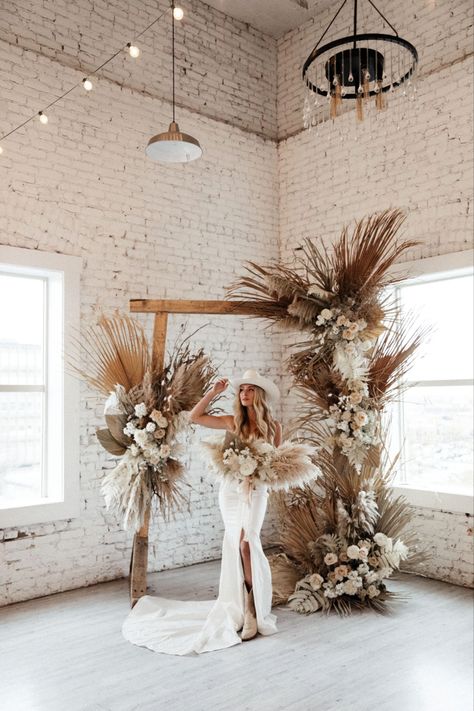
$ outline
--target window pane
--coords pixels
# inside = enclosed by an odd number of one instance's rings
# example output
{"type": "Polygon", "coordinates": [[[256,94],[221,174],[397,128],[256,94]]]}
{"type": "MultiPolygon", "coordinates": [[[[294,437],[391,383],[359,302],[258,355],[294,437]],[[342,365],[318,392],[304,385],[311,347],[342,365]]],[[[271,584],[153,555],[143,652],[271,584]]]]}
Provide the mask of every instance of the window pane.
{"type": "Polygon", "coordinates": [[[19,506],[26,504],[41,496],[42,462],[43,393],[22,393],[0,392],[0,507],[19,506]]]}
{"type": "Polygon", "coordinates": [[[0,311],[0,384],[43,384],[44,324],[44,280],[40,279],[0,273],[0,303],[2,307],[0,311]]]}
{"type": "Polygon", "coordinates": [[[439,386],[437,387],[412,387],[404,394],[404,461],[407,477],[407,484],[412,487],[472,495],[473,479],[473,394],[471,386],[439,386]]]}
{"type": "Polygon", "coordinates": [[[408,375],[409,381],[431,380],[472,379],[473,375],[473,276],[461,277],[401,287],[400,292],[402,309],[409,313],[413,313],[421,326],[428,326],[433,329],[420,348],[408,375]]]}

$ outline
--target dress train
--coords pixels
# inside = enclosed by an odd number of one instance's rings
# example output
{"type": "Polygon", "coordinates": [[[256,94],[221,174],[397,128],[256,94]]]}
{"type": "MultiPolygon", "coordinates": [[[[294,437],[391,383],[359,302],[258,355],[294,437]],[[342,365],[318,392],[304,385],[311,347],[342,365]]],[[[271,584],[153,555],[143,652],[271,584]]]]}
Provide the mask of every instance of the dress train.
{"type": "Polygon", "coordinates": [[[244,574],[240,549],[241,530],[249,544],[252,570],[252,580],[258,631],[262,636],[277,633],[276,617],[271,611],[272,589],[270,565],[263,551],[260,539],[260,532],[266,511],[268,496],[267,486],[259,481],[249,496],[234,479],[222,479],[219,490],[219,505],[225,527],[222,548],[222,555],[218,599],[208,601],[181,601],[145,595],[139,600],[123,623],[122,632],[125,638],[134,644],[159,652],[178,655],[207,652],[228,647],[243,642],[237,633],[242,628],[244,617],[244,574]]]}

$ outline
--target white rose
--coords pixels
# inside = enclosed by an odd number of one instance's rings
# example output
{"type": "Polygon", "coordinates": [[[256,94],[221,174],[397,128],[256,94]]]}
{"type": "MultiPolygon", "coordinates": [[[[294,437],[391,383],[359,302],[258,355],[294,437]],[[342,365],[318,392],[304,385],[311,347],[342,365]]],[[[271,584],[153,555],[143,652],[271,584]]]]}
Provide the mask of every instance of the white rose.
{"type": "Polygon", "coordinates": [[[383,547],[385,546],[388,539],[388,538],[384,533],[380,532],[379,532],[374,535],[373,539],[378,546],[383,547]]]}
{"type": "Polygon", "coordinates": [[[136,443],[141,447],[145,447],[149,440],[148,433],[144,430],[137,429],[134,433],[134,438],[136,443]]]}
{"type": "Polygon", "coordinates": [[[370,598],[372,598],[377,596],[381,593],[380,592],[374,585],[370,585],[367,590],[367,592],[370,598]]]}
{"type": "Polygon", "coordinates": [[[168,425],[168,420],[162,415],[161,415],[155,420],[158,427],[162,428],[166,428],[168,425]]]}
{"type": "Polygon", "coordinates": [[[329,309],[323,309],[320,314],[321,319],[326,320],[330,320],[333,316],[333,311],[329,309]]]}
{"type": "Polygon", "coordinates": [[[354,580],[346,580],[343,584],[344,593],[352,595],[356,594],[357,590],[357,588],[356,584],[354,580]]]}
{"type": "Polygon", "coordinates": [[[366,583],[370,584],[374,582],[378,579],[378,576],[376,572],[372,571],[365,576],[366,583]]]}
{"type": "Polygon", "coordinates": [[[147,414],[147,409],[145,403],[141,402],[143,403],[136,404],[134,409],[136,417],[145,417],[147,414]]]}
{"type": "Polygon", "coordinates": [[[157,439],[162,439],[165,435],[166,433],[164,429],[157,429],[154,433],[154,437],[157,439]]]}
{"type": "Polygon", "coordinates": [[[347,548],[347,554],[350,559],[358,559],[359,557],[359,550],[358,546],[354,545],[352,545],[347,548]]]}
{"type": "Polygon", "coordinates": [[[364,546],[359,548],[359,555],[360,559],[367,559],[369,553],[369,549],[364,546]]]}
{"type": "Polygon", "coordinates": [[[369,566],[365,563],[363,563],[359,565],[357,569],[358,573],[362,575],[367,574],[369,571],[369,566]]]}
{"type": "Polygon", "coordinates": [[[331,552],[329,554],[328,552],[324,558],[324,561],[328,566],[333,564],[337,562],[339,560],[338,559],[337,555],[331,552]]]}

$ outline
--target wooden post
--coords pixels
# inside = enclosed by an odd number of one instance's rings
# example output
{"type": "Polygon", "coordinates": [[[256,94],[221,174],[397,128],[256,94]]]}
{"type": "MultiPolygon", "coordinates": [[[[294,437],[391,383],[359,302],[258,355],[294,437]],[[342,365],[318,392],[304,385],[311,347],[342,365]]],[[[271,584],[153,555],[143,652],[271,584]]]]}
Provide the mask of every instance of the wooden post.
{"type": "MultiPolygon", "coordinates": [[[[150,518],[150,504],[145,511],[144,522],[142,526],[136,534],[135,532],[130,567],[130,595],[131,607],[133,607],[141,596],[146,595],[147,581],[148,549],[148,541],[150,518]]],[[[153,337],[152,358],[153,364],[157,369],[161,369],[164,365],[168,313],[159,312],[155,314],[153,337]]]]}
{"type": "MultiPolygon", "coordinates": [[[[152,359],[155,367],[162,368],[164,364],[168,314],[175,313],[230,315],[254,315],[256,310],[261,304],[234,301],[168,300],[135,299],[130,301],[130,311],[136,313],[155,313],[153,337],[152,359]]],[[[146,594],[147,582],[148,538],[150,519],[150,506],[145,513],[143,524],[139,531],[135,534],[130,564],[130,599],[132,608],[139,598],[146,594]]]]}

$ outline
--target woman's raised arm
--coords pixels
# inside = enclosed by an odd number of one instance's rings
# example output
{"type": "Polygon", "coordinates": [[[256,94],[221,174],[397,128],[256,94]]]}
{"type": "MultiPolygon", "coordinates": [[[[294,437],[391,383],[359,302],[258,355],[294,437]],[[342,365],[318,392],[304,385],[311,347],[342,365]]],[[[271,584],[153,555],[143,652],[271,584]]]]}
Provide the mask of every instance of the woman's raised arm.
{"type": "Polygon", "coordinates": [[[228,379],[219,379],[214,385],[195,406],[190,412],[189,417],[191,422],[206,427],[218,429],[233,429],[234,419],[232,415],[227,415],[217,416],[206,414],[207,407],[214,398],[217,395],[224,391],[228,385],[228,379]]]}

